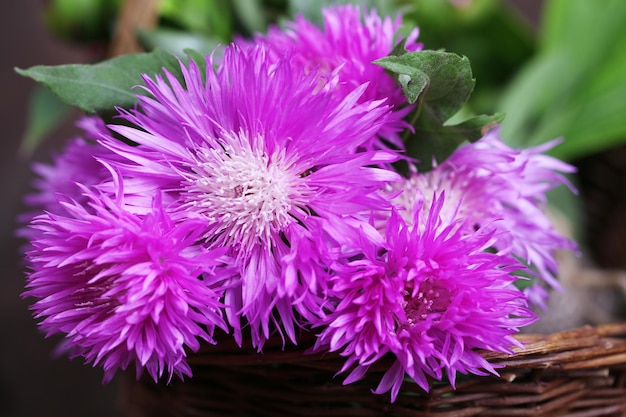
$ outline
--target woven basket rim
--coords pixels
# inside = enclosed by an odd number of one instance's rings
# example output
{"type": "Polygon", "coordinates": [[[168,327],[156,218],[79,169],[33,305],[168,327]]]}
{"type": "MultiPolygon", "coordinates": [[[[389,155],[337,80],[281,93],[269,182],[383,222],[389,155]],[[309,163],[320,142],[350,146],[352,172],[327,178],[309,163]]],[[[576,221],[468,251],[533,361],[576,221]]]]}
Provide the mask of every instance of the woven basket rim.
{"type": "MultiPolygon", "coordinates": [[[[513,336],[523,347],[512,346],[512,354],[483,350],[479,351],[482,356],[491,363],[499,366],[520,368],[525,367],[538,368],[546,368],[560,364],[569,368],[593,368],[622,362],[626,364],[626,321],[599,325],[588,325],[552,333],[521,333],[513,336]]],[[[302,331],[298,336],[298,345],[293,344],[276,335],[268,339],[260,351],[256,350],[244,339],[244,345],[239,347],[230,334],[222,333],[216,335],[216,344],[203,343],[198,352],[189,355],[188,362],[192,365],[233,366],[248,366],[287,363],[298,363],[331,361],[335,362],[342,356],[336,352],[306,353],[315,342],[316,334],[310,331],[302,331]]]]}
{"type": "Polygon", "coordinates": [[[485,350],[479,353],[497,368],[499,376],[468,376],[459,379],[453,388],[447,381],[432,381],[431,389],[427,393],[414,383],[405,382],[397,399],[392,403],[388,395],[377,395],[372,393],[389,363],[382,362],[371,367],[363,379],[347,385],[334,376],[346,360],[337,353],[305,354],[306,346],[312,346],[316,334],[303,331],[300,346],[284,343],[280,337],[270,338],[260,354],[250,346],[238,347],[231,335],[219,335],[217,345],[203,344],[199,351],[189,355],[188,361],[195,375],[183,383],[157,384],[147,378],[137,381],[130,374],[123,385],[122,401],[129,417],[236,416],[280,417],[287,415],[297,417],[369,417],[382,416],[405,417],[534,416],[548,417],[564,415],[571,417],[626,416],[626,322],[594,326],[586,326],[549,334],[519,334],[515,337],[524,345],[509,355],[485,350]]]}

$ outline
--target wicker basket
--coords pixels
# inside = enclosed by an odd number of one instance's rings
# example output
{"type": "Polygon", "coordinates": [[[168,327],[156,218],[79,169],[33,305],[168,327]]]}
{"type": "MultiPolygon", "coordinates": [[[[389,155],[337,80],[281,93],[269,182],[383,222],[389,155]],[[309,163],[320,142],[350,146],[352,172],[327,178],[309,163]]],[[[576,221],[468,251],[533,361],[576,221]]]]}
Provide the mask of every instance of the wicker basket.
{"type": "Polygon", "coordinates": [[[429,393],[425,393],[414,383],[406,382],[395,403],[389,403],[389,395],[373,395],[370,390],[376,386],[387,365],[382,363],[369,371],[364,380],[348,385],[342,385],[340,377],[334,378],[335,374],[343,360],[336,355],[305,355],[299,347],[286,346],[284,350],[280,339],[270,340],[262,354],[248,348],[241,349],[225,339],[214,346],[206,346],[188,359],[195,376],[185,382],[174,381],[168,386],[155,384],[150,380],[135,381],[130,374],[123,384],[123,405],[129,417],[288,416],[364,416],[430,416],[453,417],[476,416],[626,416],[626,323],[580,328],[548,335],[522,334],[517,337],[526,347],[512,355],[482,352],[491,363],[502,365],[499,378],[470,376],[459,380],[455,390],[445,383],[436,382],[429,393]]]}

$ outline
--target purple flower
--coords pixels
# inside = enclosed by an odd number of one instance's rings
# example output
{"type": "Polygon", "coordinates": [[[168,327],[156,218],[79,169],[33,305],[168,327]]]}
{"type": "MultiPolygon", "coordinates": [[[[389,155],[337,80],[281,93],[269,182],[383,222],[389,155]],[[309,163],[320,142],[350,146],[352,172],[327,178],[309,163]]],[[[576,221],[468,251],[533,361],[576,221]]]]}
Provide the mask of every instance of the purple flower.
{"type": "Polygon", "coordinates": [[[133,211],[141,213],[149,209],[150,196],[159,190],[164,192],[163,202],[175,222],[190,218],[202,220],[200,242],[208,249],[228,248],[240,276],[228,284],[225,295],[229,323],[234,327],[237,340],[241,343],[241,328],[248,323],[254,345],[260,348],[273,329],[284,332],[295,343],[295,326],[322,314],[321,304],[329,260],[352,235],[359,220],[390,204],[377,193],[388,181],[400,179],[396,173],[371,166],[393,162],[399,155],[389,151],[357,151],[385,122],[390,109],[380,103],[360,100],[366,86],[359,86],[346,96],[335,94],[336,77],[321,87],[313,75],[304,75],[291,66],[289,56],[279,60],[269,60],[267,49],[262,46],[242,49],[233,45],[226,49],[219,69],[214,72],[212,59],[208,58],[206,79],[194,62],[182,68],[185,88],[170,74],[145,79],[145,89],[152,97],[140,96],[138,111],[125,113],[124,117],[134,126],[113,125],[109,128],[138,145],[130,146],[112,137],[101,142],[126,161],[110,163],[124,175],[126,201],[133,211]]]}
{"type": "Polygon", "coordinates": [[[62,151],[53,158],[52,164],[35,163],[32,170],[40,176],[34,183],[37,192],[26,196],[25,201],[30,207],[56,213],[60,208],[57,199],[57,194],[62,194],[78,201],[87,201],[81,189],[77,184],[88,186],[97,184],[106,178],[110,177],[108,170],[97,159],[106,156],[110,158],[114,155],[107,149],[97,144],[96,141],[103,135],[109,134],[104,122],[99,117],[93,116],[80,118],[77,124],[83,131],[83,135],[70,140],[62,151]]]}
{"type": "Polygon", "coordinates": [[[191,371],[185,360],[186,349],[197,350],[201,340],[211,342],[215,326],[226,328],[218,300],[221,294],[212,288],[221,288],[213,269],[229,261],[223,255],[224,250],[208,251],[195,245],[202,227],[197,220],[176,224],[166,214],[157,195],[150,214],[138,216],[125,211],[122,202],[83,188],[89,204],[84,206],[68,198],[60,200],[59,206],[66,214],[45,213],[35,218],[30,227],[38,230],[27,257],[30,269],[25,296],[38,299],[32,306],[41,328],[49,335],[61,333],[65,336],[65,346],[74,356],[82,356],[90,363],[102,365],[105,372],[104,381],[110,380],[118,369],[125,369],[134,361],[138,378],[145,369],[155,381],[165,373],[170,377],[191,375],[191,371]]]}
{"type": "MultiPolygon", "coordinates": [[[[403,18],[399,15],[394,19],[389,17],[381,18],[375,10],[367,11],[361,7],[353,5],[332,6],[322,10],[324,21],[323,28],[318,27],[301,16],[297,17],[295,21],[286,23],[285,28],[271,27],[266,35],[257,35],[254,41],[269,44],[276,56],[283,56],[286,52],[295,53],[292,64],[315,74],[322,83],[331,78],[338,72],[339,82],[336,88],[339,94],[348,95],[355,89],[367,82],[367,86],[359,101],[376,100],[383,100],[394,109],[388,120],[366,146],[373,148],[388,147],[380,139],[384,140],[399,149],[403,149],[404,145],[398,133],[410,127],[403,119],[411,109],[406,103],[402,90],[396,82],[382,67],[375,65],[373,61],[388,56],[401,41],[398,31],[403,18]]],[[[419,32],[415,28],[405,40],[405,48],[409,51],[421,50],[422,45],[415,42],[419,32]]]]}
{"type": "Polygon", "coordinates": [[[447,197],[442,193],[433,199],[426,215],[421,209],[415,211],[415,217],[409,225],[395,211],[388,221],[384,238],[377,242],[363,238],[361,243],[362,255],[336,267],[336,275],[332,278],[330,296],[338,300],[335,310],[325,320],[315,348],[341,352],[347,358],[341,372],[351,371],[344,383],[349,383],[361,378],[374,363],[386,355],[394,358],[393,364],[384,375],[375,393],[391,392],[392,402],[396,398],[406,374],[425,390],[429,389],[428,377],[440,380],[446,374],[454,386],[456,372],[483,375],[487,372],[496,373],[494,369],[475,349],[484,349],[505,352],[518,343],[512,336],[518,328],[535,321],[522,292],[512,284],[517,278],[511,273],[523,267],[517,260],[504,254],[487,251],[497,237],[494,232],[481,230],[471,234],[462,232],[467,220],[458,214],[451,222],[442,216],[447,197]]]}
{"type": "MultiPolygon", "coordinates": [[[[575,250],[576,244],[556,231],[545,211],[547,191],[557,186],[568,183],[562,173],[573,173],[574,167],[542,153],[556,145],[555,140],[540,147],[519,150],[512,149],[503,143],[498,136],[498,129],[494,129],[477,142],[461,147],[439,166],[426,174],[415,173],[405,182],[403,192],[396,201],[405,209],[405,219],[409,221],[417,200],[442,191],[446,192],[446,201],[442,209],[442,217],[449,222],[456,213],[467,220],[466,232],[471,233],[477,228],[485,227],[496,230],[497,240],[494,245],[498,250],[510,253],[530,265],[532,274],[553,288],[560,289],[556,276],[558,267],[555,257],[555,251],[560,249],[575,250]]],[[[542,306],[545,293],[534,292],[533,301],[542,306]]],[[[431,204],[427,197],[420,205],[425,211],[431,204]]]]}

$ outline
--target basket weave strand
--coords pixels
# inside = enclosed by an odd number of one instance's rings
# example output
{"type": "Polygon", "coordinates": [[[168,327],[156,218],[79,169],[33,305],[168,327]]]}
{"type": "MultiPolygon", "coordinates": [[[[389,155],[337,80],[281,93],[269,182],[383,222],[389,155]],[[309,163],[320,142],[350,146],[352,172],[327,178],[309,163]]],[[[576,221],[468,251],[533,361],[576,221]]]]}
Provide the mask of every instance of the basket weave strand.
{"type": "MultiPolygon", "coordinates": [[[[334,374],[341,366],[343,359],[335,354],[303,354],[303,347],[283,346],[281,338],[270,339],[261,354],[250,348],[240,348],[228,340],[220,340],[217,345],[207,345],[187,359],[195,375],[185,382],[173,381],[168,386],[147,380],[134,381],[129,375],[123,386],[123,404],[129,417],[192,417],[251,416],[267,417],[290,416],[312,417],[387,416],[410,417],[523,416],[566,416],[571,417],[626,416],[626,323],[590,326],[548,335],[523,334],[516,336],[525,346],[509,355],[485,351],[481,353],[488,361],[499,367],[500,377],[467,376],[459,380],[455,389],[445,382],[435,382],[427,394],[414,383],[406,382],[396,401],[390,404],[388,395],[376,395],[371,393],[390,363],[379,363],[372,367],[364,379],[349,385],[342,385],[340,377],[334,379],[334,374]]],[[[313,336],[304,334],[303,346],[309,346],[313,336]]]]}

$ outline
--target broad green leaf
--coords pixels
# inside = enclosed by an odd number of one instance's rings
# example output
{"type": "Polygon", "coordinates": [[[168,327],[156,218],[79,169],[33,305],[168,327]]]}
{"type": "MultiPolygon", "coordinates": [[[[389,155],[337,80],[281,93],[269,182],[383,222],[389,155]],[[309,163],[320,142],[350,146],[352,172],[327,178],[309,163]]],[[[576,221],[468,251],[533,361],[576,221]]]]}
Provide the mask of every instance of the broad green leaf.
{"type": "MultiPolygon", "coordinates": [[[[207,59],[206,54],[197,51],[192,49],[185,49],[184,52],[186,55],[188,60],[195,62],[202,75],[202,79],[204,80],[206,79],[207,63],[207,59]]],[[[219,54],[223,54],[223,49],[217,48],[212,52],[215,56],[219,54]]]]}
{"type": "Polygon", "coordinates": [[[475,113],[480,114],[485,113],[489,114],[496,111],[497,98],[512,76],[531,57],[534,50],[535,38],[528,23],[505,2],[498,0],[475,0],[465,3],[461,6],[457,2],[437,0],[402,1],[402,4],[412,5],[412,10],[407,10],[403,19],[406,30],[417,26],[420,30],[418,40],[424,44],[425,48],[432,50],[444,50],[468,57],[471,63],[473,76],[479,81],[477,87],[468,101],[467,106],[475,113]]]}
{"type": "Polygon", "coordinates": [[[483,134],[483,128],[489,124],[498,123],[503,119],[503,115],[483,116],[476,116],[451,126],[450,121],[464,106],[474,88],[474,81],[469,60],[456,54],[438,51],[409,52],[399,56],[391,55],[374,62],[392,73],[402,88],[409,104],[417,104],[409,118],[415,132],[407,131],[404,138],[408,155],[418,160],[417,167],[422,173],[432,168],[434,162],[443,162],[461,143],[477,141],[483,134]]]}
{"type": "Polygon", "coordinates": [[[61,123],[70,113],[71,107],[59,100],[59,98],[48,89],[42,86],[38,86],[32,93],[29,100],[29,104],[27,122],[27,127],[21,142],[19,152],[24,156],[29,156],[43,140],[48,133],[61,124],[61,123]]]}
{"type": "Polygon", "coordinates": [[[415,124],[415,132],[410,135],[406,141],[407,154],[418,160],[417,167],[420,172],[425,172],[433,168],[433,163],[440,163],[446,159],[462,144],[468,142],[475,142],[484,135],[486,127],[500,123],[504,118],[504,114],[498,114],[494,115],[484,115],[476,116],[454,125],[441,125],[437,123],[431,123],[434,119],[424,119],[415,124]]]}
{"type": "Polygon", "coordinates": [[[474,87],[474,81],[469,60],[456,54],[438,51],[423,51],[407,53],[400,56],[390,56],[374,61],[379,65],[395,74],[398,81],[402,87],[408,102],[412,104],[420,100],[419,104],[423,112],[427,112],[442,123],[449,119],[461,109],[469,97],[474,87]]]}
{"type": "Polygon", "coordinates": [[[117,106],[127,108],[132,106],[136,101],[136,94],[142,94],[142,89],[133,89],[134,86],[143,84],[142,73],[152,76],[167,69],[175,75],[181,77],[180,65],[176,57],[162,50],[156,50],[150,53],[128,54],[95,64],[73,64],[54,66],[36,66],[26,69],[15,69],[19,74],[31,78],[47,87],[63,101],[68,104],[76,106],[88,113],[109,113],[117,106]]]}

